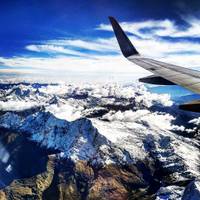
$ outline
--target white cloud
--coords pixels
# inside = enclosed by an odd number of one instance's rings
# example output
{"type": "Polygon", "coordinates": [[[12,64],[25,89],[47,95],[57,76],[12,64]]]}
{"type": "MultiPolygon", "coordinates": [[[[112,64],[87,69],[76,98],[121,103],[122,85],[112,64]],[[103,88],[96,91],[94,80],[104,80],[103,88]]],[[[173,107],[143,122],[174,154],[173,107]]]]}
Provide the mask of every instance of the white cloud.
{"type": "Polygon", "coordinates": [[[44,58],[40,57],[28,58],[22,57],[8,58],[4,58],[0,57],[0,62],[2,62],[7,66],[11,66],[15,68],[22,67],[26,68],[28,66],[32,67],[32,69],[43,69],[57,71],[59,70],[64,71],[68,71],[79,72],[77,71],[85,72],[90,71],[95,72],[93,71],[106,72],[110,71],[119,72],[127,72],[125,71],[137,72],[139,67],[135,67],[129,62],[124,58],[120,56],[113,56],[109,55],[107,56],[93,56],[92,58],[80,57],[66,57],[62,56],[54,58],[44,58]]]}
{"type": "Polygon", "coordinates": [[[111,111],[103,116],[103,117],[101,118],[106,119],[110,121],[114,121],[129,122],[134,122],[142,116],[147,115],[150,113],[148,110],[138,110],[136,111],[128,110],[123,112],[121,111],[116,111],[118,112],[111,111]]]}
{"type": "Polygon", "coordinates": [[[200,116],[199,118],[195,118],[189,121],[189,123],[193,124],[198,125],[200,124],[200,116]]]}
{"type": "Polygon", "coordinates": [[[78,51],[67,49],[61,46],[51,45],[29,45],[25,47],[28,50],[37,52],[41,52],[56,53],[68,54],[80,56],[84,56],[86,55],[78,51]]]}
{"type": "Polygon", "coordinates": [[[167,113],[151,112],[148,110],[139,110],[135,111],[129,110],[128,111],[122,112],[121,111],[115,112],[111,111],[103,116],[103,119],[106,119],[110,121],[110,122],[114,121],[125,122],[131,122],[140,124],[144,124],[148,125],[151,129],[156,129],[158,128],[162,130],[164,129],[167,130],[177,130],[178,128],[181,129],[181,127],[176,126],[175,128],[172,124],[172,122],[175,118],[171,115],[167,113]]]}
{"type": "Polygon", "coordinates": [[[170,98],[170,95],[166,94],[164,94],[160,95],[155,93],[151,93],[146,91],[146,92],[142,93],[144,94],[140,96],[136,96],[136,100],[135,98],[136,103],[140,105],[141,103],[147,107],[151,107],[154,104],[160,104],[164,106],[168,106],[166,107],[172,106],[173,103],[170,98]]]}
{"type": "Polygon", "coordinates": [[[0,101],[0,110],[6,111],[13,110],[17,111],[32,108],[30,107],[34,107],[38,106],[38,103],[37,102],[33,102],[29,101],[30,102],[19,100],[9,100],[11,101],[3,102],[5,101],[0,101]]]}

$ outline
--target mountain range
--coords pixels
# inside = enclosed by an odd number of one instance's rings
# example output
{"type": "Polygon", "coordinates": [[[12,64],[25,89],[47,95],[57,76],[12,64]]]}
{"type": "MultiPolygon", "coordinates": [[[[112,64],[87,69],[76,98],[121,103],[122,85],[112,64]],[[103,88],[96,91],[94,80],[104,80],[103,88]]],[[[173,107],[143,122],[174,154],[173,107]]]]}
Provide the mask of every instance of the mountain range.
{"type": "MultiPolygon", "coordinates": [[[[200,119],[198,113],[185,112],[178,109],[179,97],[175,98],[163,92],[155,93],[159,88],[150,89],[140,84],[119,85],[115,84],[99,84],[95,85],[87,84],[53,84],[21,83],[12,83],[0,84],[0,182],[0,199],[45,199],[49,200],[62,199],[86,199],[90,200],[103,199],[115,200],[136,199],[152,199],[161,200],[165,199],[178,200],[195,200],[200,199],[200,169],[199,160],[200,156],[199,131],[200,119]]],[[[184,99],[197,98],[192,94],[188,94],[184,99]]]]}

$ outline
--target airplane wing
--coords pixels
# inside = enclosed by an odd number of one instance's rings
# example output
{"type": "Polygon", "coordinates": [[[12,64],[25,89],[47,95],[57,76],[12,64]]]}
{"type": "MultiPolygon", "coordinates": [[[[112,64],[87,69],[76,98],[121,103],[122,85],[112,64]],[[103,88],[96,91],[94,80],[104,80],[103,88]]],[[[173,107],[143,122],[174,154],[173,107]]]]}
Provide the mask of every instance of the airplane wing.
{"type": "MultiPolygon", "coordinates": [[[[130,61],[137,65],[142,67],[147,70],[153,73],[154,75],[139,79],[139,81],[147,83],[165,85],[179,85],[184,87],[196,93],[200,93],[200,71],[189,69],[175,65],[159,61],[153,59],[147,58],[139,54],[138,52],[122,29],[118,23],[113,17],[109,17],[112,26],[116,37],[123,55],[130,61]]],[[[186,104],[178,106],[182,109],[191,111],[196,112],[200,112],[200,101],[196,102],[190,102],[186,104]]]]}

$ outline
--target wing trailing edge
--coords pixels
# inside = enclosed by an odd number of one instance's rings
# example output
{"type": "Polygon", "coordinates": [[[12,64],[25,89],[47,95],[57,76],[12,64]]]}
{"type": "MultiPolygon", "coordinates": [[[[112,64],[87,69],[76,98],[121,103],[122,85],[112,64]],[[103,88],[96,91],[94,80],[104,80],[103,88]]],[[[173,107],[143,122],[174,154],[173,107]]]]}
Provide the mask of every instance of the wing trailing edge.
{"type": "Polygon", "coordinates": [[[142,78],[139,79],[140,82],[152,84],[161,85],[176,85],[176,84],[160,76],[152,75],[142,78]]]}

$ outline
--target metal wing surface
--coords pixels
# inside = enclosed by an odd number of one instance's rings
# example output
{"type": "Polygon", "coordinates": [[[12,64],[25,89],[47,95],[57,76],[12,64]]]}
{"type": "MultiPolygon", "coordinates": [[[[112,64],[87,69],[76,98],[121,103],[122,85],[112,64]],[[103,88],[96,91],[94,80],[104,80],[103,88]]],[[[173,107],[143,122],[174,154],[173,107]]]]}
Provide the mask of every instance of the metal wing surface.
{"type": "Polygon", "coordinates": [[[196,93],[200,93],[200,71],[194,70],[163,62],[148,58],[144,57],[138,53],[138,52],[132,44],[118,23],[113,17],[109,17],[110,20],[117,39],[122,52],[125,57],[130,61],[137,65],[142,67],[147,70],[151,72],[155,75],[159,77],[161,77],[173,83],[184,87],[196,93]]]}

